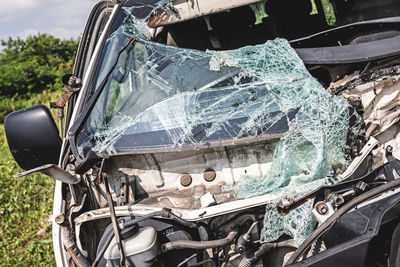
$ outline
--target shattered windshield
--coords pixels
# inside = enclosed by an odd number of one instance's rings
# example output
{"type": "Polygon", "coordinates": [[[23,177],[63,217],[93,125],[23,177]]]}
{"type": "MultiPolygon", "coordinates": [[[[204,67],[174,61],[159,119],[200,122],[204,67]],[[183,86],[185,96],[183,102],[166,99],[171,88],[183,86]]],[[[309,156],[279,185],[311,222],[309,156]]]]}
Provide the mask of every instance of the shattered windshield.
{"type": "Polygon", "coordinates": [[[314,105],[307,111],[307,103],[313,97],[322,105],[333,105],[327,112],[338,112],[339,118],[348,108],[335,100],[324,104],[327,100],[319,95],[325,90],[309,73],[301,60],[285,39],[270,40],[263,44],[225,51],[203,51],[176,47],[150,41],[150,33],[145,22],[131,13],[138,9],[125,7],[120,12],[124,13],[125,19],[113,34],[106,41],[102,65],[98,74],[93,80],[97,83],[93,91],[103,89],[77,138],[79,155],[84,156],[91,150],[100,155],[165,151],[202,148],[279,137],[288,130],[292,120],[307,122],[316,110],[314,105]],[[122,49],[133,37],[135,42],[122,49]]]}
{"type": "MultiPolygon", "coordinates": [[[[248,47],[226,52],[206,51],[179,48],[149,41],[140,30],[142,26],[133,16],[128,16],[116,32],[107,40],[105,65],[97,78],[97,86],[99,86],[113,61],[118,61],[116,66],[106,81],[104,88],[78,138],[78,148],[82,154],[89,148],[99,154],[114,154],[125,151],[162,150],[189,148],[195,149],[234,142],[243,138],[251,138],[260,137],[269,138],[278,136],[287,130],[287,120],[293,117],[299,107],[298,103],[286,103],[280,94],[294,90],[301,91],[304,82],[316,83],[314,79],[305,80],[304,75],[309,75],[298,57],[286,40],[278,39],[258,46],[248,47]],[[116,58],[116,54],[133,36],[136,41],[116,58]]],[[[307,91],[303,91],[298,100],[307,98],[307,91]]]]}
{"type": "MultiPolygon", "coordinates": [[[[351,160],[346,150],[349,142],[361,132],[360,118],[343,98],[330,96],[322,85],[311,75],[287,40],[278,38],[258,45],[246,46],[233,50],[218,51],[186,49],[151,41],[151,34],[144,20],[132,15],[136,8],[122,8],[126,17],[117,29],[107,40],[101,70],[93,80],[97,82],[92,92],[101,92],[77,138],[78,151],[83,157],[91,150],[100,155],[112,155],[128,153],[157,152],[193,149],[255,141],[271,138],[281,138],[274,152],[273,160],[269,173],[262,177],[242,177],[240,183],[235,186],[237,198],[248,198],[269,193],[290,197],[304,194],[324,184],[335,182],[333,178],[351,160]]],[[[263,232],[261,241],[266,242],[277,239],[283,233],[296,237],[296,242],[303,240],[313,229],[316,221],[310,216],[310,202],[300,207],[285,218],[277,214],[276,203],[267,206],[263,232]]]]}

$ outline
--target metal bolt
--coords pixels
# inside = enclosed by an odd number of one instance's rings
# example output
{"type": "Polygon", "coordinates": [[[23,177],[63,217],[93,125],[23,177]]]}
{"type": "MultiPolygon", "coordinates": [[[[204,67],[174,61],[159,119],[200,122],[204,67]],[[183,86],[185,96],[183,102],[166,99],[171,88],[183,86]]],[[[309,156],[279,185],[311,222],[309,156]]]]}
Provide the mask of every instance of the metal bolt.
{"type": "Polygon", "coordinates": [[[181,185],[186,187],[190,185],[192,182],[192,178],[190,174],[183,174],[180,179],[181,185]]]}
{"type": "Polygon", "coordinates": [[[55,220],[56,223],[59,224],[59,225],[64,223],[65,221],[65,217],[63,213],[59,213],[61,214],[56,215],[54,220],[55,220]]]}
{"type": "Polygon", "coordinates": [[[68,163],[66,167],[68,171],[75,171],[76,168],[74,164],[70,163],[69,165],[68,163]]]}
{"type": "Polygon", "coordinates": [[[75,175],[75,172],[76,168],[74,164],[71,163],[67,164],[66,169],[66,170],[73,175],[75,175]]]}
{"type": "Polygon", "coordinates": [[[75,86],[76,85],[76,81],[77,77],[75,76],[71,76],[69,79],[68,84],[71,86],[75,86]]]}
{"type": "Polygon", "coordinates": [[[208,170],[204,171],[203,176],[204,179],[209,182],[213,181],[216,177],[216,172],[212,169],[206,169],[208,170]]]}
{"type": "Polygon", "coordinates": [[[317,212],[321,215],[323,215],[327,213],[328,211],[328,207],[325,203],[321,202],[322,203],[317,203],[316,208],[317,212]]]}
{"type": "Polygon", "coordinates": [[[335,205],[338,206],[343,204],[344,203],[344,199],[343,196],[342,196],[338,195],[340,196],[335,196],[334,199],[335,205]]]}

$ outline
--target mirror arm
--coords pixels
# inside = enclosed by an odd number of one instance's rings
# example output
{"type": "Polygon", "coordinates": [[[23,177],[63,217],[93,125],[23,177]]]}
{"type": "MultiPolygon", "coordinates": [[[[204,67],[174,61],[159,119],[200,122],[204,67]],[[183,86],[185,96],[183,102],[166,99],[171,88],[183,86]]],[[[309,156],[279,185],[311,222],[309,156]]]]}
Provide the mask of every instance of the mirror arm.
{"type": "Polygon", "coordinates": [[[19,178],[33,173],[40,172],[49,176],[57,180],[67,184],[75,184],[79,183],[81,179],[81,175],[73,175],[67,171],[54,164],[45,164],[47,165],[40,166],[36,168],[23,172],[14,175],[15,178],[19,178]]]}

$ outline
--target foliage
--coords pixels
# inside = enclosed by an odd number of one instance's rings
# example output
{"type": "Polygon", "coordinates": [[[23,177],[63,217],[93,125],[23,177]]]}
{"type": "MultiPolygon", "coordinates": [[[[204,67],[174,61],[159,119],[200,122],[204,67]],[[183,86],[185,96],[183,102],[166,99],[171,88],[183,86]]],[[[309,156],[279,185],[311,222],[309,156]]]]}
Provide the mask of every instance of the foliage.
{"type": "Polygon", "coordinates": [[[26,40],[9,38],[7,41],[1,41],[1,45],[5,47],[0,53],[0,121],[3,121],[6,115],[11,112],[25,107],[33,102],[31,99],[36,97],[38,93],[46,92],[45,94],[49,95],[53,92],[61,89],[60,79],[64,74],[72,72],[74,54],[78,45],[78,40],[61,40],[50,35],[44,34],[40,34],[33,36],[29,36],[26,40]]]}
{"type": "Polygon", "coordinates": [[[334,8],[330,0],[321,0],[321,1],[324,11],[326,19],[328,25],[333,26],[337,25],[336,24],[336,18],[334,8]]]}
{"type": "MultiPolygon", "coordinates": [[[[0,123],[0,252],[0,266],[50,266],[55,265],[51,237],[51,224],[49,220],[52,210],[54,180],[39,173],[16,179],[11,175],[22,171],[17,165],[9,151],[4,132],[4,126],[0,123]]],[[[16,110],[40,103],[47,104],[51,101],[56,101],[60,94],[61,87],[60,80],[63,75],[72,72],[73,60],[78,43],[77,39],[62,40],[46,34],[41,34],[34,36],[30,36],[26,40],[9,38],[8,41],[0,41],[4,49],[0,51],[0,121],[3,121],[7,114],[16,110]]]]}
{"type": "Polygon", "coordinates": [[[0,266],[47,266],[54,265],[54,260],[51,236],[51,224],[49,221],[49,217],[52,212],[52,206],[54,181],[45,175],[35,174],[16,179],[11,175],[22,171],[17,165],[9,151],[5,137],[3,125],[0,125],[0,228],[0,266]]]}

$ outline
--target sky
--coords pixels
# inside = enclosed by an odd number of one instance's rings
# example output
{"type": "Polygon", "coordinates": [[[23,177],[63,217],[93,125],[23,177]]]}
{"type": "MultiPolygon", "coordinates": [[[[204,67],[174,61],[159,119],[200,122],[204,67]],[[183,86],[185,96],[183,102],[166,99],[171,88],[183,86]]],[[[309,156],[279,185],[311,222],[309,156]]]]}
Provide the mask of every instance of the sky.
{"type": "Polygon", "coordinates": [[[25,38],[30,35],[39,33],[47,33],[63,39],[75,38],[83,32],[86,21],[92,8],[99,0],[0,0],[0,39],[7,40],[10,35],[12,38],[19,37],[25,38]]]}

